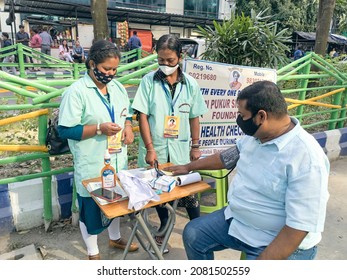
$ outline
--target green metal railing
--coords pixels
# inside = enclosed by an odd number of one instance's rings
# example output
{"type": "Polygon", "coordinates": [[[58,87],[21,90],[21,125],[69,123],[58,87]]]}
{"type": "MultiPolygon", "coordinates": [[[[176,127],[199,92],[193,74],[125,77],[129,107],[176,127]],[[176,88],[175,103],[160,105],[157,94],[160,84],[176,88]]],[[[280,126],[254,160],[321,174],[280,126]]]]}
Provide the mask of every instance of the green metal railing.
{"type": "MultiPolygon", "coordinates": [[[[85,63],[71,63],[49,55],[44,54],[23,44],[19,43],[0,49],[0,61],[4,58],[10,55],[15,55],[17,58],[17,62],[11,63],[0,62],[0,68],[3,67],[10,67],[15,66],[19,72],[19,77],[24,78],[37,77],[37,74],[27,70],[35,67],[36,68],[44,68],[50,70],[59,70],[62,72],[55,72],[47,74],[43,73],[42,77],[70,78],[74,80],[84,75],[86,68],[85,63]],[[26,57],[40,62],[38,63],[28,63],[23,59],[26,57]]],[[[137,61],[152,55],[140,49],[136,49],[128,52],[121,52],[121,58],[120,65],[128,65],[130,61],[137,61]]],[[[153,60],[153,55],[152,58],[143,62],[137,66],[139,68],[149,66],[153,60]]],[[[121,70],[117,75],[123,75],[121,70]]],[[[127,69],[133,68],[131,67],[127,69]]]]}
{"type": "MultiPolygon", "coordinates": [[[[293,104],[288,106],[290,115],[296,116],[303,124],[303,128],[322,127],[322,131],[345,127],[347,122],[346,111],[346,101],[347,75],[341,72],[314,53],[310,53],[302,58],[293,62],[277,71],[277,81],[287,101],[293,104]],[[319,72],[310,71],[312,66],[318,67],[319,72]],[[313,117],[317,117],[316,121],[311,121],[313,117]]],[[[80,75],[74,75],[70,79],[40,80],[31,81],[22,77],[17,77],[0,71],[0,87],[13,94],[3,99],[4,104],[0,104],[0,116],[2,112],[17,111],[23,112],[37,110],[59,108],[58,99],[66,87],[75,81],[80,75]],[[22,99],[22,104],[9,104],[18,99],[22,99]]],[[[0,166],[8,164],[40,159],[42,163],[42,171],[38,173],[0,179],[0,184],[5,184],[23,181],[35,178],[44,178],[44,219],[46,223],[50,223],[52,218],[51,185],[51,176],[67,172],[73,171],[73,167],[51,170],[49,163],[50,155],[44,151],[35,151],[27,149],[28,154],[20,154],[0,159],[0,166]]],[[[135,85],[140,83],[142,76],[158,67],[156,54],[147,54],[147,56],[130,63],[122,64],[118,67],[117,80],[126,85],[135,85]]],[[[39,116],[38,134],[39,138],[39,146],[44,149],[44,139],[47,129],[47,114],[39,116]]],[[[121,58],[123,62],[128,61],[135,52],[131,51],[121,58]]],[[[8,145],[0,145],[0,151],[13,152],[8,145]]],[[[8,118],[0,121],[0,129],[8,122],[8,118]]],[[[28,52],[28,48],[23,47],[23,52],[28,52]]],[[[24,67],[31,67],[31,64],[24,64],[24,67]]],[[[76,211],[74,202],[72,212],[76,211]]],[[[75,71],[79,71],[83,68],[79,68],[75,71]]],[[[65,65],[67,63],[59,62],[65,65]]]]}
{"type": "Polygon", "coordinates": [[[328,124],[325,130],[346,127],[347,79],[347,74],[339,71],[338,69],[318,55],[312,52],[282,68],[277,71],[277,83],[284,86],[285,82],[295,81],[295,88],[282,88],[281,91],[285,97],[291,95],[296,95],[297,103],[302,105],[288,106],[289,114],[296,117],[301,121],[304,128],[312,128],[328,124]],[[312,66],[318,68],[320,72],[315,72],[311,71],[312,66]],[[317,103],[311,102],[321,99],[326,103],[317,103]],[[311,121],[314,116],[317,121],[311,121]],[[325,110],[323,109],[331,107],[331,109],[325,110]],[[297,108],[294,113],[292,109],[297,108]],[[322,120],[322,116],[327,116],[322,120]],[[331,94],[327,95],[328,90],[331,94]],[[307,100],[306,104],[302,103],[307,100]]]}

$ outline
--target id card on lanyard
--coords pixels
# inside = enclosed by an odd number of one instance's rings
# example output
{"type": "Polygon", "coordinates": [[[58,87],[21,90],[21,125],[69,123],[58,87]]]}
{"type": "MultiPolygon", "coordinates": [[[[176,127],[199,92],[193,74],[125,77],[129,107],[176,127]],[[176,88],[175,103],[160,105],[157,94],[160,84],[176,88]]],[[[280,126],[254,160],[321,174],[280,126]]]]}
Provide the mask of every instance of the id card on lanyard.
{"type": "Polygon", "coordinates": [[[121,138],[123,131],[123,129],[116,134],[111,136],[108,136],[108,149],[110,154],[115,153],[120,153],[122,150],[122,145],[121,138]]]}
{"type": "Polygon", "coordinates": [[[178,116],[165,116],[164,129],[164,137],[167,138],[178,138],[179,133],[180,119],[178,116]]]}
{"type": "Polygon", "coordinates": [[[179,116],[175,116],[174,110],[174,106],[177,101],[180,94],[182,90],[182,84],[179,92],[175,98],[172,98],[170,93],[166,88],[163,81],[161,81],[162,87],[165,92],[167,99],[168,102],[171,108],[171,115],[166,115],[164,121],[164,138],[178,138],[179,134],[180,121],[180,117],[179,116]]]}
{"type": "MultiPolygon", "coordinates": [[[[109,153],[120,153],[122,150],[121,136],[123,131],[123,129],[116,134],[111,136],[107,136],[107,147],[109,151],[109,153]]],[[[98,91],[100,90],[96,90],[99,96],[106,108],[110,116],[112,122],[115,123],[115,113],[114,106],[107,102],[106,101],[104,97],[102,97],[100,92],[98,91]]]]}

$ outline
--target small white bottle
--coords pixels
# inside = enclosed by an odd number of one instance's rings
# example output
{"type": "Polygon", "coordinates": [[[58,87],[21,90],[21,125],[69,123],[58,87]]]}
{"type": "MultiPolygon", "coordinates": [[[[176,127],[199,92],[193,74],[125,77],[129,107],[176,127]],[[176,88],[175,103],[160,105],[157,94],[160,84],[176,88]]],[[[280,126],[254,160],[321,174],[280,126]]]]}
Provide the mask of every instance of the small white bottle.
{"type": "Polygon", "coordinates": [[[101,173],[102,188],[110,188],[115,187],[116,183],[117,177],[115,169],[111,166],[111,157],[109,153],[108,149],[105,150],[104,158],[104,162],[105,166],[102,168],[101,173]]]}

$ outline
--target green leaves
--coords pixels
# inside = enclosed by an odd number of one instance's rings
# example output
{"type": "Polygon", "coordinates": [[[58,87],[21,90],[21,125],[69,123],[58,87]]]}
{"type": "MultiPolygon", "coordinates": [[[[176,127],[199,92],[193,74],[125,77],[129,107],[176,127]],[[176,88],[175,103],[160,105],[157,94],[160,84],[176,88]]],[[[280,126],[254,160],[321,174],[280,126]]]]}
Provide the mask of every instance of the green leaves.
{"type": "MultiPolygon", "coordinates": [[[[252,16],[256,13],[253,11],[263,11],[263,15],[271,15],[273,20],[276,20],[280,29],[288,28],[291,33],[295,31],[315,31],[318,9],[318,1],[313,0],[260,0],[256,1],[242,0],[235,0],[236,4],[236,13],[239,14],[244,13],[252,16]]],[[[339,0],[342,1],[347,1],[345,0],[339,0]]]]}
{"type": "Polygon", "coordinates": [[[276,68],[288,63],[286,54],[289,50],[286,44],[292,41],[287,34],[287,28],[278,32],[277,22],[273,21],[268,21],[272,18],[264,15],[266,10],[256,14],[254,11],[250,17],[246,16],[242,13],[241,15],[232,16],[230,20],[223,21],[222,23],[214,22],[214,29],[210,27],[203,28],[198,26],[200,34],[206,39],[206,50],[204,54],[204,59],[230,64],[249,66],[276,68]]]}

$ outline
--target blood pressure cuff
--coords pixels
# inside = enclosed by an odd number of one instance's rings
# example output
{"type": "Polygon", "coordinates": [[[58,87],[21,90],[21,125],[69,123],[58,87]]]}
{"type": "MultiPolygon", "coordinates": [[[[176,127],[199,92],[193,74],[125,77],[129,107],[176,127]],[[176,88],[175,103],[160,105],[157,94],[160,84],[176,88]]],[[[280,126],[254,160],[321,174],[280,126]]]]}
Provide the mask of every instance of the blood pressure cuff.
{"type": "Polygon", "coordinates": [[[231,170],[235,168],[236,166],[236,164],[239,159],[239,150],[238,150],[236,145],[235,145],[230,148],[225,150],[220,153],[220,157],[225,167],[225,169],[231,170]]]}

